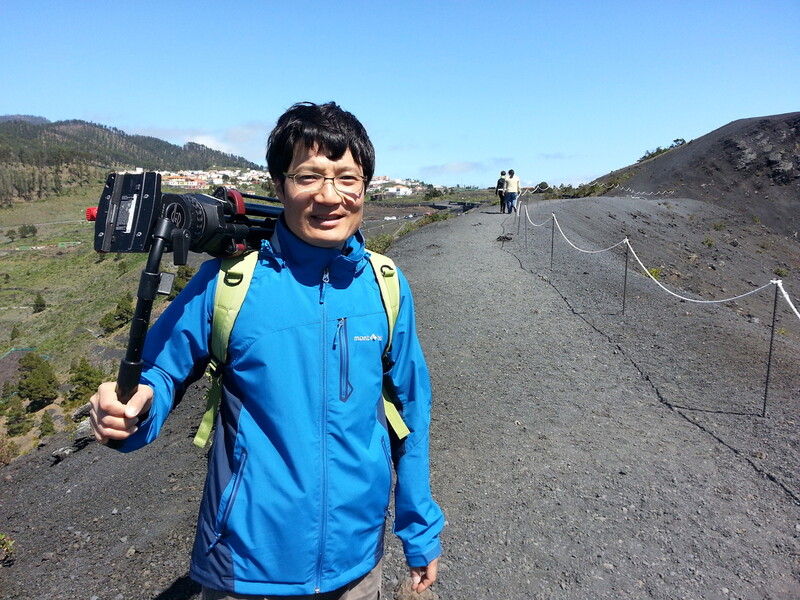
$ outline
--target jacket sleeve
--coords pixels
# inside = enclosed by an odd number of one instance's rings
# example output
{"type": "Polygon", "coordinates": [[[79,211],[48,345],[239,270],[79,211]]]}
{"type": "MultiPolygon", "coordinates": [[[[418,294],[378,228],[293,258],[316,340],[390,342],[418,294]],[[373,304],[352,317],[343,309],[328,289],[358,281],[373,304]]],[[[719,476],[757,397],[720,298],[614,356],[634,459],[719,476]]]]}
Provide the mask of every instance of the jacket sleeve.
{"type": "Polygon", "coordinates": [[[410,566],[424,567],[441,554],[439,535],[444,526],[444,515],[432,497],[430,486],[429,451],[429,432],[431,401],[431,388],[428,370],[416,332],[414,306],[411,292],[406,279],[398,269],[401,297],[399,314],[394,328],[390,355],[393,365],[388,373],[394,391],[402,406],[402,416],[411,433],[406,437],[396,460],[397,481],[395,491],[395,517],[394,531],[402,541],[407,561],[410,566]]]}
{"type": "Polygon", "coordinates": [[[209,357],[209,342],[217,273],[220,265],[219,258],[205,262],[198,271],[147,332],[143,349],[143,371],[139,382],[150,386],[154,389],[153,402],[148,415],[139,425],[137,432],[125,440],[119,449],[124,452],[135,450],[151,442],[158,436],[165,421],[172,409],[181,398],[187,386],[201,376],[207,366],[209,357]]]}

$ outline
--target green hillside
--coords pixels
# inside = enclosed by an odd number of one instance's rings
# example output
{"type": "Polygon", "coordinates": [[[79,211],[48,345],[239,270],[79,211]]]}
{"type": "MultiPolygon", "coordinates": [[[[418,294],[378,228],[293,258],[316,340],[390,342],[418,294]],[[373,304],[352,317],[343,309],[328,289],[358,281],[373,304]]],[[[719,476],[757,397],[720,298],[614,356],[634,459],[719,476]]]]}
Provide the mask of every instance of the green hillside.
{"type": "Polygon", "coordinates": [[[178,146],[153,137],[127,134],[119,129],[78,120],[43,122],[41,118],[23,116],[17,117],[0,117],[0,205],[7,205],[20,200],[35,200],[64,193],[72,189],[89,184],[109,171],[140,167],[146,170],[206,170],[212,167],[258,169],[259,165],[240,157],[217,151],[192,142],[178,146]]]}
{"type": "MultiPolygon", "coordinates": [[[[34,447],[45,423],[54,415],[59,427],[70,426],[69,415],[77,404],[68,400],[72,386],[71,368],[83,359],[95,369],[106,372],[104,379],[113,379],[127,341],[128,326],[120,321],[117,331],[107,331],[103,326],[103,319],[114,315],[117,304],[129,294],[135,298],[140,274],[146,260],[146,254],[98,254],[93,249],[94,224],[85,221],[85,208],[96,205],[103,186],[103,179],[98,179],[66,195],[50,197],[32,202],[15,202],[0,209],[0,358],[0,464],[6,461],[8,456],[34,447]],[[60,401],[43,409],[17,393],[21,373],[16,370],[16,361],[23,353],[9,351],[29,348],[46,358],[58,381],[60,401]],[[12,421],[23,434],[7,435],[12,421]]],[[[157,315],[167,301],[160,296],[154,310],[157,315]]],[[[178,271],[166,258],[161,270],[178,271]]]]}

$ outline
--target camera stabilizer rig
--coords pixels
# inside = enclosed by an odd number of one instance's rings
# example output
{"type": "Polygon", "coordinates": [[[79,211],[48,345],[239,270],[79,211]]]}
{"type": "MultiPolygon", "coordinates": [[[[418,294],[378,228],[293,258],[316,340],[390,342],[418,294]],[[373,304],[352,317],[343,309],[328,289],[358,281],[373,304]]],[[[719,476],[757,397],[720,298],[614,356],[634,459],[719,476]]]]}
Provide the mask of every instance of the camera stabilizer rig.
{"type": "Polygon", "coordinates": [[[236,256],[250,249],[259,249],[262,240],[271,235],[283,208],[278,206],[245,202],[244,198],[276,202],[273,198],[244,193],[230,188],[218,187],[212,196],[198,193],[176,194],[161,192],[161,175],[155,172],[137,173],[109,173],[98,207],[86,209],[86,219],[95,222],[94,249],[99,252],[148,253],[148,259],[140,279],[134,316],[132,320],[125,358],[121,362],[117,382],[117,396],[126,404],[137,389],[142,369],[142,352],[153,303],[157,294],[169,294],[175,275],[159,272],[163,252],[172,252],[174,265],[186,265],[189,251],[224,257],[236,256]]]}

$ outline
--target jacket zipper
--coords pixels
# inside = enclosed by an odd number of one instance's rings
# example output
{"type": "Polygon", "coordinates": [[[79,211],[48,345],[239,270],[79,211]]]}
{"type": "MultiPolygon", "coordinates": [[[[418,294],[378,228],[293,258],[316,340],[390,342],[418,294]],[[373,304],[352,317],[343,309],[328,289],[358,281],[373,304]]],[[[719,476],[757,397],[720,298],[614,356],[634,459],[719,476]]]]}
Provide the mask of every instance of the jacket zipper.
{"type": "MultiPolygon", "coordinates": [[[[381,439],[381,443],[385,458],[386,458],[387,466],[389,477],[390,483],[393,478],[393,465],[391,456],[391,452],[387,445],[386,439],[382,437],[381,439]]],[[[389,489],[389,493],[387,499],[387,515],[392,521],[393,526],[394,524],[394,520],[391,513],[391,483],[389,489]]]]}
{"type": "Polygon", "coordinates": [[[238,467],[234,472],[226,490],[231,490],[225,502],[225,491],[221,500],[221,506],[224,501],[224,510],[214,533],[214,539],[207,549],[209,553],[221,539],[225,532],[229,518],[239,490],[243,477],[243,473],[247,460],[247,451],[243,448],[238,467]]]}
{"type": "Polygon", "coordinates": [[[334,341],[333,349],[336,350],[338,340],[339,352],[340,378],[339,391],[339,398],[341,402],[347,402],[355,389],[349,379],[349,337],[347,331],[347,321],[346,317],[338,318],[337,332],[334,341]]]}
{"type": "Polygon", "coordinates": [[[327,526],[327,492],[328,488],[326,427],[327,423],[327,379],[328,375],[327,360],[327,338],[326,333],[327,313],[324,301],[325,293],[330,280],[330,272],[326,267],[323,272],[320,288],[321,323],[321,336],[322,370],[321,411],[320,433],[321,453],[321,483],[322,489],[320,508],[320,537],[318,541],[318,558],[317,563],[315,593],[320,593],[324,548],[327,526]]]}

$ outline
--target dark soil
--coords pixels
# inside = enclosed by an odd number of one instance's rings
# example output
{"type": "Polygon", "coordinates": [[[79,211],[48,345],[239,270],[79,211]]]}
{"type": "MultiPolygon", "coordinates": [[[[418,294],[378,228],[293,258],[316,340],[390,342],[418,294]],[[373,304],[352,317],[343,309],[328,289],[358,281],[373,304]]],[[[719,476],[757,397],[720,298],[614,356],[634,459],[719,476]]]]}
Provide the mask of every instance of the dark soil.
{"type": "MultiPolygon", "coordinates": [[[[433,589],[441,599],[497,598],[616,599],[622,598],[785,599],[800,597],[800,454],[797,425],[800,420],[800,319],[780,299],[765,417],[763,412],[775,286],[736,304],[697,304],[673,298],[645,276],[630,257],[626,276],[624,248],[588,255],[570,247],[549,219],[554,212],[565,235],[580,249],[606,249],[627,234],[644,265],[662,267],[664,285],[686,296],[724,298],[770,283],[774,260],[797,261],[797,242],[764,229],[736,224],[735,215],[709,203],[676,199],[595,198],[531,204],[528,219],[502,215],[488,204],[463,216],[424,227],[396,242],[390,251],[409,279],[416,297],[419,333],[430,364],[434,396],[431,448],[433,492],[447,515],[440,579],[433,589]],[[712,249],[702,244],[708,225],[724,220],[733,245],[720,238],[712,249]]],[[[125,456],[91,442],[81,448],[64,434],[0,470],[0,529],[16,541],[16,560],[0,569],[0,597],[115,600],[199,598],[198,588],[187,578],[188,560],[205,469],[205,456],[190,441],[202,411],[201,388],[189,392],[154,445],[125,456]]],[[[405,575],[400,545],[389,535],[384,589],[389,594],[405,575]]],[[[797,305],[796,284],[789,277],[783,282],[797,305]]]]}
{"type": "Polygon", "coordinates": [[[776,233],[796,238],[800,232],[800,215],[797,208],[800,197],[800,112],[736,120],[668,152],[600,178],[601,181],[622,180],[622,188],[612,190],[614,195],[631,195],[630,189],[642,196],[661,194],[665,199],[672,196],[701,200],[737,212],[739,217],[751,223],[757,221],[776,233]]]}

